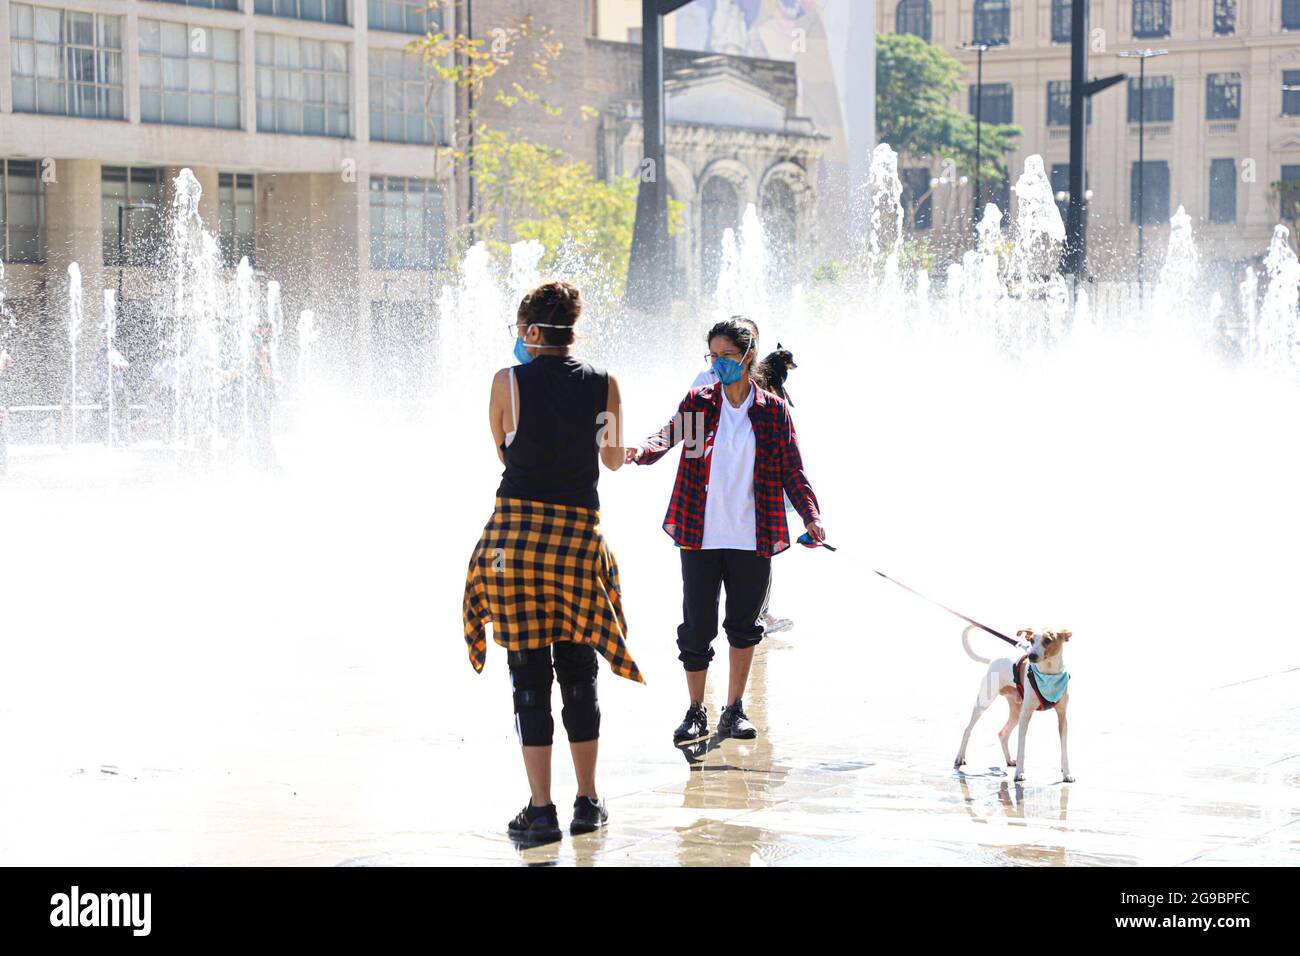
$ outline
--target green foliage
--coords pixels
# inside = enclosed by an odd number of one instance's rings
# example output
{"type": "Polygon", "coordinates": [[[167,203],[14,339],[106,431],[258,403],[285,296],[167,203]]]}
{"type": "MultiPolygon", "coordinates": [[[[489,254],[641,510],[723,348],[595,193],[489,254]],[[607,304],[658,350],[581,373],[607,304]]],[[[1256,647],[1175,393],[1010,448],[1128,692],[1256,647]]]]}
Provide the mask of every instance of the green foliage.
{"type": "Polygon", "coordinates": [[[810,280],[815,284],[827,284],[831,285],[839,283],[843,276],[843,266],[838,260],[829,260],[818,265],[811,271],[810,280]]]}
{"type": "MultiPolygon", "coordinates": [[[[964,66],[942,49],[910,34],[876,34],[877,79],[876,126],[878,139],[917,159],[953,159],[958,173],[973,176],[976,133],[975,118],[952,105],[953,98],[963,93],[964,66]]],[[[1014,149],[1021,130],[1017,125],[981,123],[981,176],[987,181],[1006,176],[1005,153],[1014,149]]]]}
{"type": "MultiPolygon", "coordinates": [[[[483,130],[471,148],[475,163],[480,205],[479,228],[511,241],[538,240],[547,247],[541,268],[550,272],[562,263],[571,270],[580,265],[620,289],[625,281],[635,219],[638,182],[633,176],[606,182],[597,178],[588,164],[570,159],[562,151],[522,139],[515,139],[500,130],[483,130]]],[[[670,233],[680,232],[684,206],[679,201],[670,206],[670,233]]]]}

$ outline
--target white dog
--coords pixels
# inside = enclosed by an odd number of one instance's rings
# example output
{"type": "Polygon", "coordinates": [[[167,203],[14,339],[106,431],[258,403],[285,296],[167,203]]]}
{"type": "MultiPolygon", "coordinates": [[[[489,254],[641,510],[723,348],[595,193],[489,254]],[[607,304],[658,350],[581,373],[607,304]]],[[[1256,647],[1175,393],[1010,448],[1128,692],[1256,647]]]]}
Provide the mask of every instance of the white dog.
{"type": "Polygon", "coordinates": [[[969,633],[977,627],[969,626],[962,631],[962,642],[967,655],[977,662],[988,665],[969,723],[963,735],[954,767],[958,769],[964,765],[967,745],[972,731],[982,714],[1000,694],[1008,700],[1009,715],[998,735],[1007,765],[1016,767],[1015,782],[1024,781],[1026,735],[1029,721],[1035,711],[1054,708],[1057,712],[1061,751],[1061,766],[1064,782],[1075,782],[1069,768],[1067,739],[1068,673],[1064,670],[1063,647],[1073,634],[1068,630],[1019,630],[1016,637],[1029,639],[1026,653],[1017,660],[1008,657],[991,660],[977,656],[970,648],[969,633]],[[1013,726],[1019,723],[1019,736],[1016,760],[1012,760],[1008,747],[1008,738],[1013,726]]]}

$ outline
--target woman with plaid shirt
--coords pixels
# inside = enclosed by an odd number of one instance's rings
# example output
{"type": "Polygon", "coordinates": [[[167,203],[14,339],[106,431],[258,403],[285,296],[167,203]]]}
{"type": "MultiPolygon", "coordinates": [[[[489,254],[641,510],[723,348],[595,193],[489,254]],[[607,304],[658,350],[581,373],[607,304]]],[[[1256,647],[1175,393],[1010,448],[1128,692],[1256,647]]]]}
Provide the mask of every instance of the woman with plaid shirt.
{"type": "Polygon", "coordinates": [[[722,624],[731,649],[727,704],[719,718],[718,735],[752,740],[758,731],[744,713],[743,698],[754,650],[764,634],[759,618],[767,603],[771,557],[790,547],[783,494],[788,495],[814,543],[825,540],[817,500],[805,474],[787,403],[763,388],[755,370],[759,342],[753,324],[740,316],[713,325],[708,335],[708,357],[720,381],[691,389],[671,422],[637,448],[628,448],[628,461],[648,465],[662,458],[678,441],[686,441],[663,528],[680,548],[683,582],[683,622],[678,629],[679,657],[685,668],[690,703],[684,720],[674,731],[674,743],[692,742],[708,735],[707,713],[703,703],[706,674],[714,653],[710,645],[717,635],[719,594],[725,588],[725,614],[722,624]]]}

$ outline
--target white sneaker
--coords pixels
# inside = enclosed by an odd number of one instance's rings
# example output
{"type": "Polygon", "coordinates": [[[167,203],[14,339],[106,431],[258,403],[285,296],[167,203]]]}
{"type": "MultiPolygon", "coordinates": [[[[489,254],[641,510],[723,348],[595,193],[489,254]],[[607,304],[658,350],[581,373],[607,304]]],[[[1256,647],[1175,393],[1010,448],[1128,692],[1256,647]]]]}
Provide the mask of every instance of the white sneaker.
{"type": "Polygon", "coordinates": [[[765,612],[761,618],[764,628],[764,636],[780,633],[789,630],[793,627],[793,620],[786,618],[780,618],[774,617],[770,612],[765,612]]]}

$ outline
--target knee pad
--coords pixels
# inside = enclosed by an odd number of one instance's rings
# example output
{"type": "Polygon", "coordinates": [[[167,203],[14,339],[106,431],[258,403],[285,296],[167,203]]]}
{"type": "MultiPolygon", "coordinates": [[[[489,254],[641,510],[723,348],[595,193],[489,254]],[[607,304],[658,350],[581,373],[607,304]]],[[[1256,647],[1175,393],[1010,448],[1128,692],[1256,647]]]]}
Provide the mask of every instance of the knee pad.
{"type": "Polygon", "coordinates": [[[516,729],[522,746],[549,746],[553,743],[554,723],[550,708],[549,686],[544,693],[535,689],[515,690],[514,695],[514,710],[516,717],[516,729]]]}
{"type": "Polygon", "coordinates": [[[563,704],[562,718],[569,740],[574,743],[594,740],[599,738],[600,712],[597,694],[596,677],[594,673],[590,677],[570,682],[561,682],[560,687],[563,704]]]}
{"type": "Polygon", "coordinates": [[[531,652],[511,652],[510,659],[516,729],[522,746],[550,746],[553,740],[554,724],[551,712],[551,673],[548,653],[543,670],[541,655],[531,652]]]}

